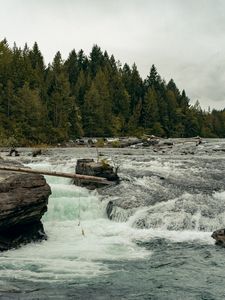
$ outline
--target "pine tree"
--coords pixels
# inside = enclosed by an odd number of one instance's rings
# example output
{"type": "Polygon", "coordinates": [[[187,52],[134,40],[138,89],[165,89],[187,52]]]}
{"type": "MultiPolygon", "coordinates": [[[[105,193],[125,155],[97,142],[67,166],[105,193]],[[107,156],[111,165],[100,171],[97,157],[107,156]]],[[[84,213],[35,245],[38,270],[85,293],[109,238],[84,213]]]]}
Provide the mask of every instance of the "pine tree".
{"type": "Polygon", "coordinates": [[[140,99],[142,100],[143,98],[143,83],[139,73],[137,69],[136,63],[132,65],[131,74],[131,88],[129,92],[130,92],[131,100],[131,111],[133,111],[133,107],[136,107],[137,104],[140,99]]]}
{"type": "Polygon", "coordinates": [[[140,125],[140,120],[142,109],[142,100],[139,100],[133,111],[132,115],[131,116],[128,123],[128,127],[127,130],[128,134],[133,135],[141,136],[143,133],[142,127],[140,125]]]}
{"type": "Polygon", "coordinates": [[[13,137],[21,145],[26,145],[34,143],[56,143],[80,136],[84,134],[89,136],[130,135],[140,135],[144,133],[151,133],[162,136],[185,137],[200,135],[207,137],[225,137],[225,110],[219,111],[214,110],[205,112],[201,108],[199,102],[191,106],[185,91],[180,92],[173,79],[166,83],[159,75],[155,66],[153,64],[147,78],[143,81],[135,64],[131,67],[125,63],[122,69],[120,62],[106,52],[103,53],[99,46],[94,45],[89,56],[85,55],[83,50],[77,52],[73,49],[64,63],[62,59],[60,52],[57,52],[52,64],[45,66],[43,56],[36,41],[31,50],[26,43],[23,49],[19,48],[15,43],[11,49],[5,39],[0,42],[0,144],[9,137],[13,137]]]}
{"type": "MultiPolygon", "coordinates": [[[[30,76],[30,86],[33,88],[37,89],[37,88],[44,93],[44,83],[45,69],[44,60],[40,50],[39,49],[37,42],[35,42],[33,46],[32,50],[28,51],[25,45],[24,54],[24,58],[26,62],[28,57],[29,61],[28,63],[27,61],[27,69],[29,69],[31,64],[32,72],[32,74],[30,76]],[[30,62],[30,66],[29,64],[30,62]]],[[[29,80],[29,78],[26,79],[29,80]]]]}
{"type": "Polygon", "coordinates": [[[78,78],[79,72],[78,58],[75,50],[72,50],[69,55],[68,59],[65,62],[65,68],[68,75],[69,80],[71,87],[72,91],[73,90],[78,78]]]}
{"type": "Polygon", "coordinates": [[[155,123],[159,121],[159,114],[157,100],[157,95],[154,89],[155,88],[149,88],[144,98],[143,109],[143,113],[142,111],[143,117],[143,126],[146,130],[147,129],[148,134],[152,132],[151,128],[152,129],[155,123]]]}
{"type": "Polygon", "coordinates": [[[61,55],[58,51],[52,63],[52,71],[50,74],[52,78],[51,83],[49,87],[49,99],[48,104],[49,116],[53,126],[53,130],[55,135],[54,141],[59,141],[68,140],[71,131],[73,136],[81,134],[81,128],[82,128],[80,115],[78,111],[78,108],[75,102],[75,98],[71,94],[70,86],[68,78],[63,65],[61,55]],[[75,129],[79,132],[73,132],[75,129]],[[73,130],[70,128],[72,126],[73,130]],[[80,130],[77,129],[80,128],[80,130]]]}
{"type": "Polygon", "coordinates": [[[5,39],[1,41],[0,42],[0,83],[4,86],[6,86],[7,82],[12,76],[12,70],[11,70],[13,55],[12,51],[9,47],[6,39],[5,39]]]}
{"type": "Polygon", "coordinates": [[[104,136],[104,115],[103,106],[101,102],[100,100],[99,102],[100,96],[94,82],[92,82],[90,89],[86,92],[85,96],[84,105],[84,109],[85,113],[83,117],[83,121],[84,133],[87,136],[104,136]]]}
{"type": "Polygon", "coordinates": [[[18,138],[22,140],[25,138],[27,145],[29,142],[38,143],[48,140],[45,135],[46,113],[45,109],[42,104],[38,92],[35,90],[30,89],[29,84],[25,82],[24,86],[18,90],[18,94],[16,98],[16,104],[12,113],[13,119],[16,123],[14,127],[14,135],[18,138]]]}
{"type": "Polygon", "coordinates": [[[94,45],[91,51],[90,56],[90,62],[89,64],[91,72],[92,77],[95,77],[97,73],[100,68],[102,69],[104,65],[104,57],[100,47],[96,45],[94,45]]]}

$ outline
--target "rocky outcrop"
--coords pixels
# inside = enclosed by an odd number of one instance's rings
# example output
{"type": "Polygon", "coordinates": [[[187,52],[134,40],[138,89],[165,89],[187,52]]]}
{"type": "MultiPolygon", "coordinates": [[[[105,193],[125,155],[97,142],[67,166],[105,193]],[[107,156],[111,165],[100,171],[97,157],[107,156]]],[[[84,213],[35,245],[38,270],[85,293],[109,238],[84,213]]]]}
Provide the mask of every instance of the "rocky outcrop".
{"type": "MultiPolygon", "coordinates": [[[[113,169],[113,167],[108,164],[107,161],[103,160],[99,162],[96,162],[92,159],[80,159],[77,161],[76,170],[76,174],[94,176],[98,177],[102,177],[110,181],[118,182],[119,178],[117,174],[117,171],[113,169]]],[[[87,188],[92,189],[98,188],[104,186],[102,183],[90,182],[86,180],[85,181],[80,179],[73,182],[77,185],[82,186],[83,186],[87,188]]]]}
{"type": "Polygon", "coordinates": [[[215,231],[214,231],[211,236],[213,238],[217,241],[215,243],[216,245],[220,245],[224,247],[225,247],[225,229],[220,229],[215,231]]]}
{"type": "Polygon", "coordinates": [[[9,153],[8,156],[13,156],[14,153],[14,156],[20,156],[19,152],[14,148],[12,148],[9,153]]]}
{"type": "Polygon", "coordinates": [[[10,172],[1,172],[0,175],[0,252],[12,248],[16,248],[22,244],[28,243],[32,241],[37,241],[46,239],[46,237],[43,226],[40,220],[43,215],[47,210],[48,197],[52,193],[49,186],[42,175],[30,174],[17,174],[10,172]]]}
{"type": "Polygon", "coordinates": [[[41,149],[37,149],[33,151],[32,152],[32,157],[35,157],[42,154],[42,150],[41,149]]]}

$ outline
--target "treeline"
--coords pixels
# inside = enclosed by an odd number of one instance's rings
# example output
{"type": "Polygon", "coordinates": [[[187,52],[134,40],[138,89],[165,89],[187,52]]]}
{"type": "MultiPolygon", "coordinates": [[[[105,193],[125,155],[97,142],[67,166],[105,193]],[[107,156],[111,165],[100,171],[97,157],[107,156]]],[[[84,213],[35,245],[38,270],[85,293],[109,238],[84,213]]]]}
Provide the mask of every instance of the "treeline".
{"type": "Polygon", "coordinates": [[[63,61],[60,52],[56,53],[52,64],[45,66],[43,57],[36,42],[30,50],[27,45],[22,49],[15,46],[11,49],[5,39],[0,44],[0,145],[7,141],[19,145],[44,144],[54,144],[83,136],[116,136],[152,134],[165,137],[189,137],[199,135],[205,137],[225,137],[225,111],[218,111],[206,112],[201,109],[198,102],[192,106],[184,91],[180,92],[175,83],[172,79],[167,83],[162,79],[153,65],[147,78],[143,80],[140,75],[135,64],[131,67],[127,64],[122,65],[106,52],[102,51],[97,45],[93,46],[90,56],[86,56],[82,50],[78,52],[72,50],[67,60],[63,61]]]}

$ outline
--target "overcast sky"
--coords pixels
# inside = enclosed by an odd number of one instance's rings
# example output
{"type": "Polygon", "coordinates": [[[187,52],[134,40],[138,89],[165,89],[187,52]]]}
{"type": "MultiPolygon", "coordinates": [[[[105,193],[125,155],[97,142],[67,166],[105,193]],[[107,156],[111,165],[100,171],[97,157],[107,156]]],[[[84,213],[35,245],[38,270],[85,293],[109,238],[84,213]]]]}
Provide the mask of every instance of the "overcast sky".
{"type": "Polygon", "coordinates": [[[17,45],[23,47],[26,41],[30,47],[37,41],[47,64],[52,60],[56,52],[60,50],[65,60],[73,47],[77,50],[83,49],[88,55],[94,43],[98,44],[103,50],[107,50],[109,54],[113,54],[122,64],[126,62],[130,64],[136,63],[142,77],[145,78],[149,72],[151,65],[155,64],[160,75],[167,81],[172,77],[180,90],[185,89],[187,94],[194,102],[198,99],[205,110],[209,106],[213,108],[221,109],[225,107],[225,0],[0,0],[0,39],[6,37],[11,47],[16,40],[17,45]]]}

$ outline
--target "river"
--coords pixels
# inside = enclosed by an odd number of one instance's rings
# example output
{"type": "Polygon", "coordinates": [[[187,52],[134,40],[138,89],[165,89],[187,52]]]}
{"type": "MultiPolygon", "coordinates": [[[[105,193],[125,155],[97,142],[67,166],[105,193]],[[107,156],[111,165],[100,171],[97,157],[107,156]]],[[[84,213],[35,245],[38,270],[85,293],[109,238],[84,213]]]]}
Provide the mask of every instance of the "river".
{"type": "MultiPolygon", "coordinates": [[[[0,254],[0,299],[225,299],[225,249],[214,245],[211,235],[212,231],[225,226],[225,182],[224,178],[225,160],[225,140],[208,140],[199,145],[177,142],[176,147],[161,149],[155,153],[152,148],[128,149],[100,149],[101,154],[119,167],[119,174],[122,180],[118,186],[104,189],[102,192],[92,191],[73,185],[69,179],[46,176],[46,180],[50,184],[52,191],[49,201],[48,210],[43,219],[44,227],[49,240],[5,252],[0,254]],[[111,213],[112,221],[106,215],[106,208],[109,201],[116,203],[111,213]]],[[[35,169],[41,169],[68,172],[73,172],[77,158],[97,158],[97,153],[95,148],[60,148],[49,149],[45,155],[35,158],[30,157],[29,149],[20,149],[21,155],[20,160],[35,169]]]]}

